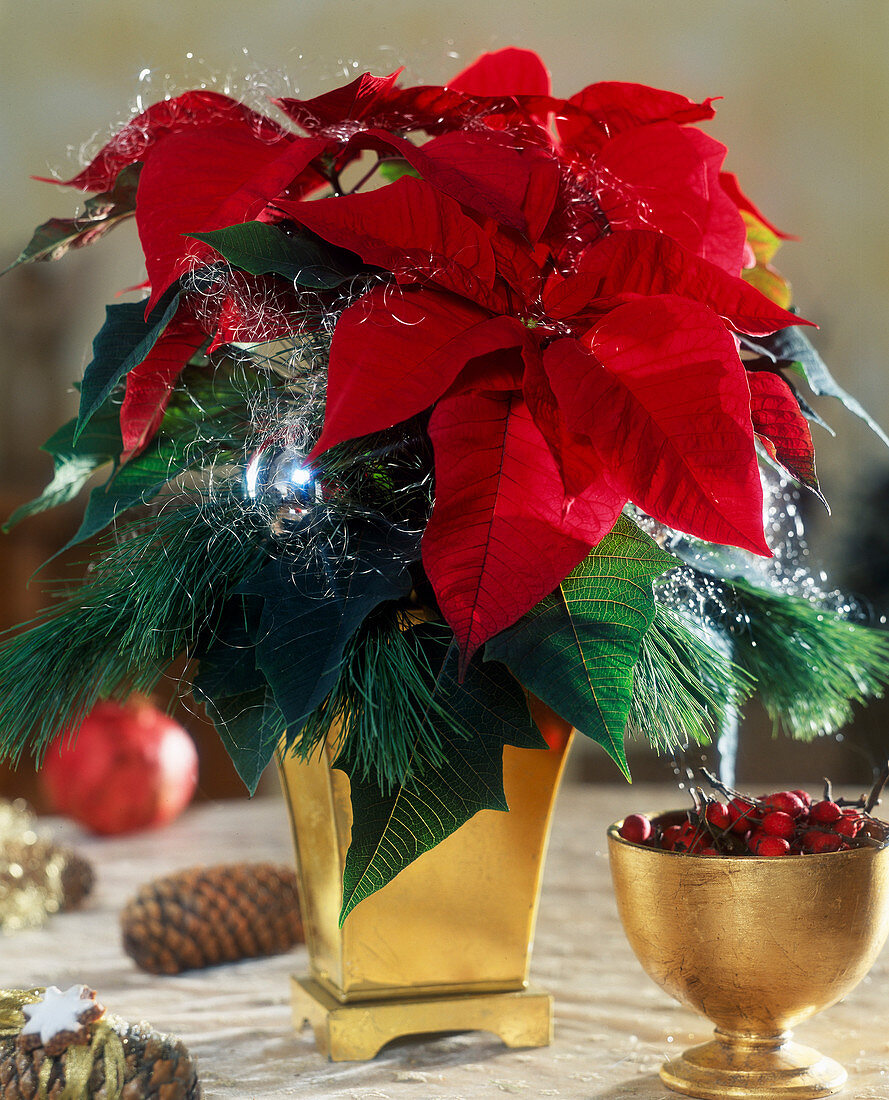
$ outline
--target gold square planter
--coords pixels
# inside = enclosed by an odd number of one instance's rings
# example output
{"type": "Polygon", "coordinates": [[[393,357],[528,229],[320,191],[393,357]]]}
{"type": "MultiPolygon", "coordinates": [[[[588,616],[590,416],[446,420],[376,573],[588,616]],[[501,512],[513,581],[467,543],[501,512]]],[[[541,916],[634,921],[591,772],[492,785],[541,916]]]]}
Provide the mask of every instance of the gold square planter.
{"type": "Polygon", "coordinates": [[[533,750],[504,748],[504,785],[510,812],[480,811],[446,840],[402,871],[392,882],[357,906],[339,928],[343,869],[352,827],[348,777],[321,758],[304,763],[292,757],[278,759],[292,822],[302,909],[311,969],[308,976],[293,980],[294,1025],[311,1022],[319,1049],[334,1061],[372,1059],[388,1041],[407,1034],[478,1029],[494,1032],[509,1046],[544,1046],[552,1040],[552,1002],[546,993],[528,988],[528,975],[541,881],[554,801],[568,748],[533,750]]]}

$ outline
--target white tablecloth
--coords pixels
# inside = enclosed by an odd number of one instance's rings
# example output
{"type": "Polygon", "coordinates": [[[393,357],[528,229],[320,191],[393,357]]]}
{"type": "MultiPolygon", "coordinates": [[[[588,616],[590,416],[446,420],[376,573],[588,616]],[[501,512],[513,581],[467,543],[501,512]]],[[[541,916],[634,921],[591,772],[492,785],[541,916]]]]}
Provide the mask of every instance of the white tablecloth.
{"type": "MultiPolygon", "coordinates": [[[[89,984],[113,1013],[179,1035],[197,1057],[205,1096],[213,1100],[302,1096],[343,1100],[459,1100],[504,1096],[653,1100],[672,1098],[657,1076],[658,1064],[673,1051],[710,1038],[708,1022],[676,1004],[644,975],[624,939],[613,902],[604,839],[606,824],[634,809],[682,805],[675,788],[568,785],[559,797],[540,913],[531,980],[555,994],[555,1042],[545,1049],[510,1051],[484,1032],[405,1040],[392,1044],[370,1063],[328,1063],[317,1054],[310,1030],[295,1034],[290,1021],[289,974],[307,970],[304,947],[289,955],[164,978],[142,973],[121,950],[117,913],[143,882],[188,866],[243,860],[290,861],[291,845],[284,805],[277,797],[200,806],[163,831],[110,840],[90,839],[68,824],[56,825],[56,834],[93,860],[99,881],[85,910],[57,916],[43,928],[0,939],[0,986],[89,984]]],[[[843,1062],[851,1076],[845,1098],[889,1100],[889,949],[850,997],[797,1029],[800,1040],[843,1062]]]]}

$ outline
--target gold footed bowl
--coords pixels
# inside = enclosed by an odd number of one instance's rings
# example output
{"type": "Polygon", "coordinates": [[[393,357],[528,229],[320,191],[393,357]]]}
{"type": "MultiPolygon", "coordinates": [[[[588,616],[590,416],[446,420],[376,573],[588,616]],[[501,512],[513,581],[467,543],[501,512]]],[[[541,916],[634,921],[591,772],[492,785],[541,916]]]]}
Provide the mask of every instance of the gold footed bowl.
{"type": "MultiPolygon", "coordinates": [[[[858,984],[872,965],[889,935],[889,847],[867,847],[841,852],[779,858],[695,856],[645,847],[621,839],[618,822],[608,829],[609,857],[619,913],[630,944],[649,977],[674,997],[716,1023],[715,1039],[665,1063],[659,1074],[669,1089],[706,1100],[753,1098],[760,1100],[805,1100],[832,1095],[843,1087],[847,1072],[836,1062],[792,1041],[790,1028],[841,999],[858,984]]],[[[684,818],[684,813],[660,816],[660,822],[684,818]]]]}

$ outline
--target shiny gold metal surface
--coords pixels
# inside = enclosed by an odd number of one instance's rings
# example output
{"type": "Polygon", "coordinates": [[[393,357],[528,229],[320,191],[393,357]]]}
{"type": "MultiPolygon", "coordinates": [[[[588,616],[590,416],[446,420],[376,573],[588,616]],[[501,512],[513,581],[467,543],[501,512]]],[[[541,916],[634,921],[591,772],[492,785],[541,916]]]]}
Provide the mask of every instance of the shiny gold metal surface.
{"type": "Polygon", "coordinates": [[[493,1033],[508,1047],[541,1047],[552,1042],[552,996],[531,987],[515,992],[457,994],[445,997],[400,998],[342,1003],[314,980],[292,978],[292,1004],[294,1025],[298,1030],[306,1020],[311,1024],[319,1051],[333,1061],[359,1061],[372,1059],[389,1041],[405,1035],[450,1031],[481,1030],[493,1033]]]}
{"type": "Polygon", "coordinates": [[[634,845],[619,838],[619,822],[608,830],[609,854],[619,914],[631,946],[650,977],[675,998],[709,1017],[717,1026],[716,1039],[665,1064],[660,1075],[668,1087],[688,1095],[718,1100],[725,1098],[816,1098],[830,1095],[842,1087],[846,1074],[838,1064],[790,1041],[790,1028],[845,996],[869,970],[889,934],[889,848],[867,848],[827,854],[779,858],[691,856],[634,845]]]}
{"type": "Polygon", "coordinates": [[[489,994],[518,993],[526,989],[542,871],[554,800],[566,752],[504,748],[504,785],[510,812],[481,811],[439,845],[409,866],[384,888],[358,905],[339,928],[343,868],[350,837],[351,813],[348,778],[319,758],[305,764],[291,757],[278,760],[293,825],[302,911],[311,966],[311,983],[299,983],[294,1009],[312,1022],[322,1047],[330,1027],[319,1014],[335,1012],[337,1035],[335,1058],[372,1058],[364,1033],[369,1026],[391,1037],[437,1029],[435,1001],[447,997],[450,1007],[440,1012],[446,1030],[486,1028],[504,1036],[509,1033],[509,1012],[514,1015],[516,1033],[526,1035],[528,1045],[546,1044],[550,1030],[538,1025],[542,1002],[510,996],[493,1009],[489,994]],[[487,997],[492,1026],[479,1023],[479,1008],[470,995],[487,997]],[[340,1013],[340,1007],[362,1005],[363,1013],[340,1013]],[[351,1046],[342,1029],[352,1026],[356,1040],[351,1046]],[[429,1011],[420,1012],[419,1002],[430,1001],[429,1011]],[[390,1011],[400,1001],[403,1010],[390,1011]]]}

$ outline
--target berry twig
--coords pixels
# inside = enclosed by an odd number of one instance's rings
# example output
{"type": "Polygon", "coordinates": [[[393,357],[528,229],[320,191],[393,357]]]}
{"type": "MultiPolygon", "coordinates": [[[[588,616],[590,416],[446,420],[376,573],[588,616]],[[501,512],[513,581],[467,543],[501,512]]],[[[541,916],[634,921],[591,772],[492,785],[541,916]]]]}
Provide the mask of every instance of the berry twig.
{"type": "Polygon", "coordinates": [[[889,782],[889,760],[887,760],[876,782],[867,797],[865,803],[865,812],[870,813],[880,802],[880,797],[887,782],[889,782]]]}

